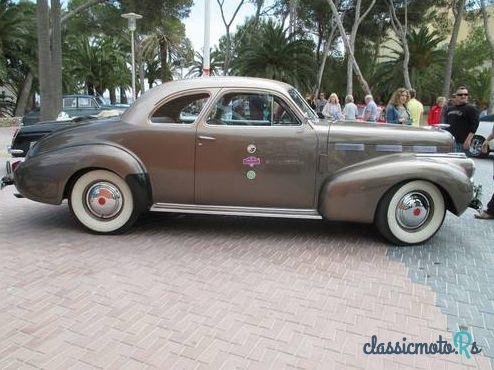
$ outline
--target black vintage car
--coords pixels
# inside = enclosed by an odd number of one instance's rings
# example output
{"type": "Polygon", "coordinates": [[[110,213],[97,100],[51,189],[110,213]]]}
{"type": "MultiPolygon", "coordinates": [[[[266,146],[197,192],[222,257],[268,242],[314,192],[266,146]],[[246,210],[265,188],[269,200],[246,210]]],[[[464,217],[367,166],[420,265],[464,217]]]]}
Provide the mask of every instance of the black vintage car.
{"type": "Polygon", "coordinates": [[[21,125],[14,133],[10,148],[10,152],[13,157],[24,157],[31,146],[45,136],[57,130],[83,124],[99,118],[108,117],[117,117],[122,112],[119,110],[107,110],[96,115],[80,116],[72,117],[67,120],[59,121],[45,121],[30,125],[21,125]]]}
{"type": "MultiPolygon", "coordinates": [[[[62,102],[62,110],[68,117],[75,117],[96,115],[105,110],[119,110],[123,111],[130,106],[127,104],[111,104],[100,96],[74,94],[76,95],[64,95],[62,102]]],[[[26,114],[23,118],[22,123],[26,126],[40,122],[40,113],[39,108],[26,114]]]]}

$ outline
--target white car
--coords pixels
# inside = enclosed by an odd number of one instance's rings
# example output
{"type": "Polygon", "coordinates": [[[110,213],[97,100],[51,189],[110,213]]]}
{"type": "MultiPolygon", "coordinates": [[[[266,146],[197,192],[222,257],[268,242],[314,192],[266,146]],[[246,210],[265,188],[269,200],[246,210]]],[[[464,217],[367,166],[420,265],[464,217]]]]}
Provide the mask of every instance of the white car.
{"type": "Polygon", "coordinates": [[[492,115],[485,116],[480,119],[479,126],[472,140],[468,155],[469,154],[472,157],[480,158],[487,157],[490,153],[494,152],[494,140],[491,140],[489,144],[489,153],[483,153],[481,149],[483,143],[488,136],[492,133],[494,122],[494,114],[492,115]]]}

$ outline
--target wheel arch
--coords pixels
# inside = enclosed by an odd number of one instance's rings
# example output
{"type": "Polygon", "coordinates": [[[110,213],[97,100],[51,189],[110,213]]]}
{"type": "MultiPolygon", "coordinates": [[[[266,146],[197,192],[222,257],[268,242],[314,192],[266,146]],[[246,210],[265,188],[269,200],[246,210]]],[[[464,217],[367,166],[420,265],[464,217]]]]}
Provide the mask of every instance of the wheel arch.
{"type": "Polygon", "coordinates": [[[474,187],[469,178],[459,166],[431,161],[402,160],[359,165],[345,169],[328,178],[322,187],[319,197],[319,212],[326,218],[333,220],[348,221],[370,223],[374,221],[378,204],[385,194],[396,185],[416,180],[428,181],[436,186],[441,192],[445,201],[446,209],[458,216],[465,211],[472,197],[474,187]],[[397,167],[401,171],[396,171],[397,167]]]}
{"type": "Polygon", "coordinates": [[[113,172],[125,180],[137,195],[139,203],[148,206],[152,201],[152,191],[147,170],[135,154],[119,146],[108,144],[87,144],[75,146],[65,147],[29,158],[17,169],[15,176],[15,182],[18,189],[25,197],[50,204],[58,204],[69,195],[69,192],[77,178],[90,171],[100,169],[113,172]]]}

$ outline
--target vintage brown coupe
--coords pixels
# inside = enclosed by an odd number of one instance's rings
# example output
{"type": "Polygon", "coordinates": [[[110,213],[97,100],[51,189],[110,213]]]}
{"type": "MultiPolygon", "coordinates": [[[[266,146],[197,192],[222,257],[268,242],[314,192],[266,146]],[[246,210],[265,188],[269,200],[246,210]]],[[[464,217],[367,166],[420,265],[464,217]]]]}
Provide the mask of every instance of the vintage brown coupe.
{"type": "Polygon", "coordinates": [[[169,82],[154,88],[146,93],[117,120],[93,122],[55,132],[40,141],[29,150],[24,161],[4,179],[4,183],[13,182],[21,195],[39,202],[58,204],[67,198],[74,217],[86,228],[99,233],[113,233],[128,229],[143,211],[323,219],[370,223],[374,222],[381,233],[390,241],[397,244],[417,244],[429,239],[440,228],[447,210],[461,216],[474,198],[473,161],[460,154],[451,154],[453,138],[443,130],[348,122],[329,122],[318,118],[298,92],[290,85],[270,80],[235,77],[215,77],[169,82]]]}

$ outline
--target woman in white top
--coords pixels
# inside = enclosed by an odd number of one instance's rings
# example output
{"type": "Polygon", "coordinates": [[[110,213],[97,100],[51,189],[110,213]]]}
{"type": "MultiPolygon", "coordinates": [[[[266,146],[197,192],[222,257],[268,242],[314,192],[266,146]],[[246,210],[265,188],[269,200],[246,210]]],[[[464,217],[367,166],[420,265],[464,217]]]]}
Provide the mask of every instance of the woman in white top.
{"type": "Polygon", "coordinates": [[[332,120],[338,120],[342,119],[343,116],[341,106],[339,103],[339,100],[337,94],[333,93],[329,97],[328,101],[324,107],[322,112],[323,116],[332,120]]]}
{"type": "Polygon", "coordinates": [[[358,113],[358,109],[356,105],[354,103],[354,99],[352,95],[347,95],[345,99],[345,106],[343,110],[344,119],[347,120],[356,120],[356,117],[358,113]]]}

